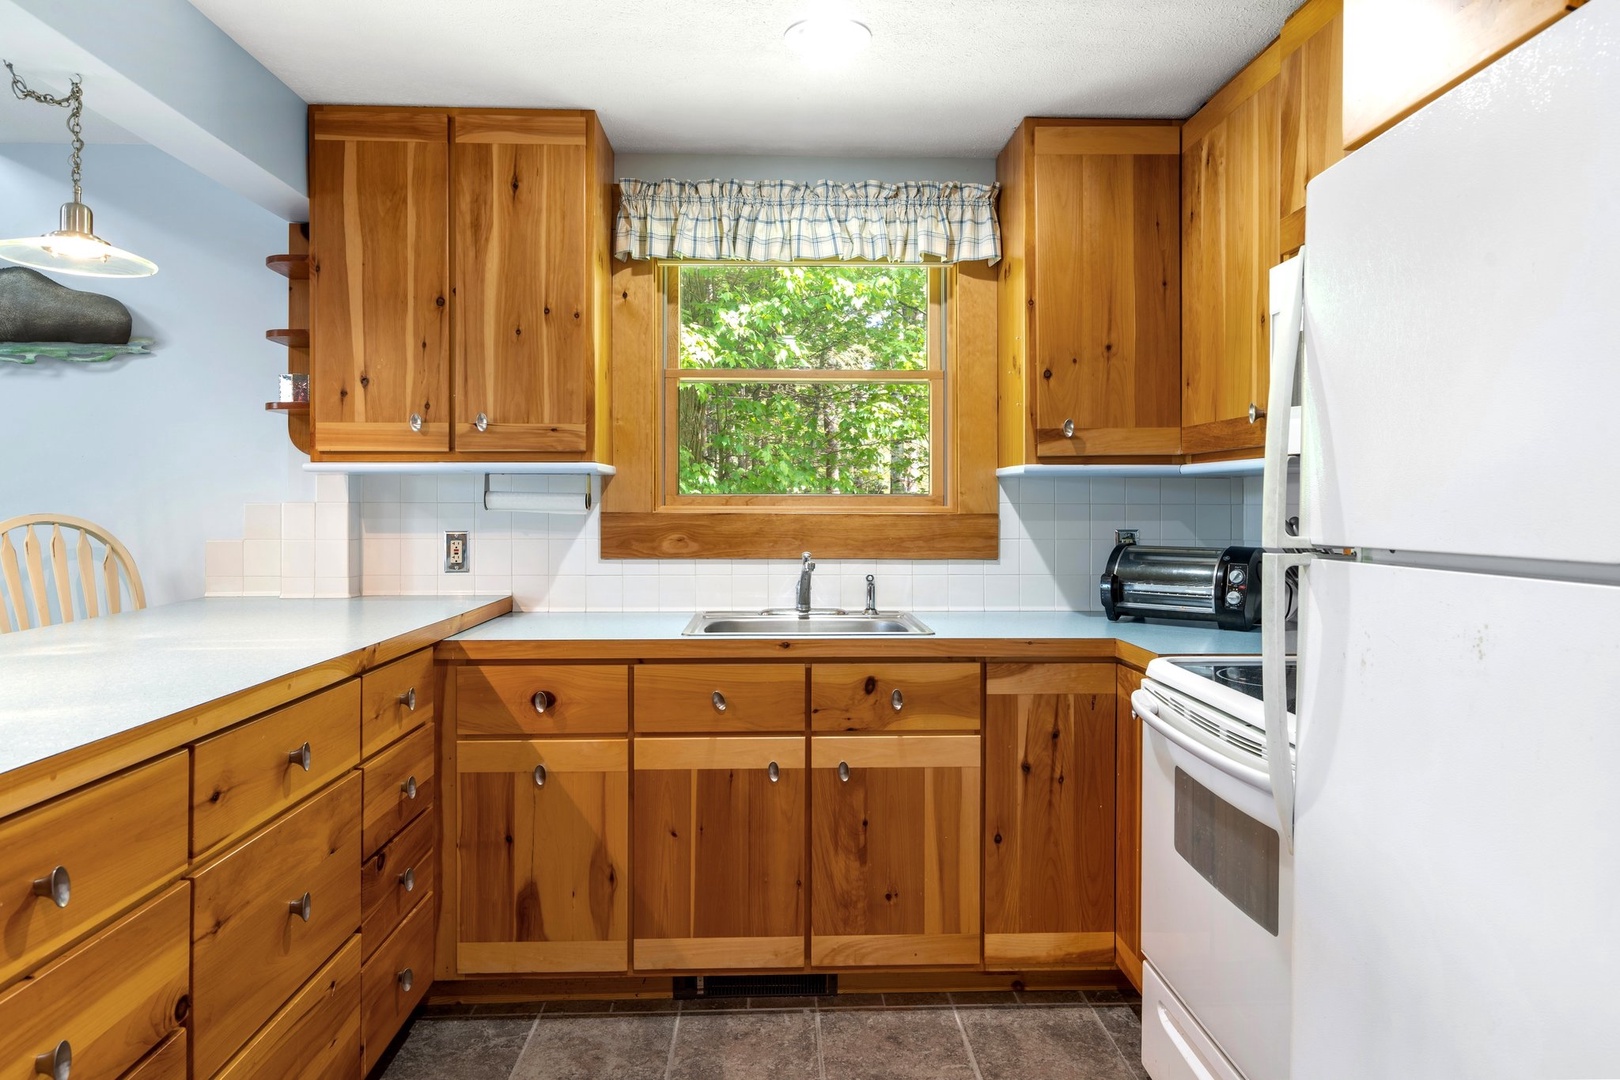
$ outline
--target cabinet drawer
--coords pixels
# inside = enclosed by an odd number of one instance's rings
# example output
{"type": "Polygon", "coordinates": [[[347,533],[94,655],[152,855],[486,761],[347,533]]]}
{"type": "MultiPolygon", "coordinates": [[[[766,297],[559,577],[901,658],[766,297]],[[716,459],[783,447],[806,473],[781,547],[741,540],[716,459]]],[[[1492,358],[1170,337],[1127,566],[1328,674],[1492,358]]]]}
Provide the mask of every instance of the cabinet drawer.
{"type": "Polygon", "coordinates": [[[625,733],[628,729],[628,667],[616,665],[509,665],[460,666],[456,675],[456,711],[458,734],[510,736],[557,734],[625,733]]]}
{"type": "Polygon", "coordinates": [[[367,673],[362,677],[361,757],[370,757],[400,736],[435,716],[435,684],[432,648],[427,648],[367,673]]]}
{"type": "Polygon", "coordinates": [[[182,883],[76,948],[0,998],[0,1080],[36,1080],[36,1059],[65,1043],[73,1080],[116,1080],[184,1024],[188,988],[189,888],[182,883]]]}
{"type": "Polygon", "coordinates": [[[369,857],[395,837],[403,827],[434,802],[436,763],[436,727],[430,724],[418,730],[365,764],[362,770],[364,776],[362,846],[363,857],[369,857]]]}
{"type": "Polygon", "coordinates": [[[811,680],[811,718],[814,731],[915,730],[978,730],[981,716],[981,688],[980,665],[972,663],[899,663],[891,664],[813,664],[811,680]]]}
{"type": "Polygon", "coordinates": [[[117,777],[107,779],[0,823],[0,913],[5,929],[0,936],[0,984],[30,969],[43,957],[71,943],[91,927],[134,902],[183,870],[187,860],[188,772],[186,754],[177,753],[117,777]],[[53,898],[35,893],[36,881],[47,887],[53,877],[68,886],[65,906],[58,907],[53,898]]]}
{"type": "Polygon", "coordinates": [[[358,724],[361,689],[358,680],[349,681],[197,743],[193,749],[192,822],[191,852],[194,857],[261,824],[353,767],[359,760],[358,724]]]}
{"type": "Polygon", "coordinates": [[[269,828],[220,857],[195,875],[193,934],[193,1065],[196,1076],[211,1076],[360,925],[359,851],[361,777],[354,773],[300,806],[269,828]],[[292,907],[309,896],[308,921],[292,907]]]}
{"type": "Polygon", "coordinates": [[[435,948],[435,897],[428,895],[364,965],[361,980],[362,992],[361,1015],[363,1070],[369,1072],[412,1011],[424,997],[431,982],[435,948]]]}
{"type": "Polygon", "coordinates": [[[362,934],[365,958],[369,958],[419,900],[435,889],[438,861],[435,849],[437,814],[422,814],[385,847],[364,862],[361,872],[362,934]]]}
{"type": "Polygon", "coordinates": [[[635,724],[637,733],[803,731],[805,710],[805,669],[803,664],[754,663],[746,664],[651,665],[635,669],[635,724]]]}
{"type": "Polygon", "coordinates": [[[154,1051],[128,1072],[124,1074],[123,1080],[188,1080],[187,1066],[188,1048],[185,1028],[180,1028],[174,1032],[154,1051]]]}
{"type": "Polygon", "coordinates": [[[214,1080],[281,1080],[295,1076],[301,1080],[358,1080],[360,1057],[360,943],[352,936],[339,952],[313,976],[256,1036],[215,1076],[214,1080]]]}

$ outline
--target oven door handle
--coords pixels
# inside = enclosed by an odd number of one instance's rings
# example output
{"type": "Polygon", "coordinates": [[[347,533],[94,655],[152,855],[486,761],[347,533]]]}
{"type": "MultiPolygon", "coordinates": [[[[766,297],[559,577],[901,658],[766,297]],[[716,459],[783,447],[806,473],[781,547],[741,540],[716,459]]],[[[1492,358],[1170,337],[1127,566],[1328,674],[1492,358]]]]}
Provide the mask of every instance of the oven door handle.
{"type": "Polygon", "coordinates": [[[1181,749],[1208,765],[1267,794],[1272,795],[1270,780],[1265,771],[1245,765],[1195,739],[1158,713],[1153,696],[1145,689],[1138,689],[1131,694],[1132,710],[1143,722],[1181,749]]]}

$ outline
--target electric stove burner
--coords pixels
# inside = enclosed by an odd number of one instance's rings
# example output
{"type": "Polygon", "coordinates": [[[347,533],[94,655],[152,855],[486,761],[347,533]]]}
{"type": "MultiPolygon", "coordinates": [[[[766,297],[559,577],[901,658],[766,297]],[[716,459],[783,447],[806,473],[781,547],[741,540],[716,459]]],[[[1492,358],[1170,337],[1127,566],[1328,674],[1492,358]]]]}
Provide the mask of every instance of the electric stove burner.
{"type": "MultiPolygon", "coordinates": [[[[1201,676],[1229,689],[1234,690],[1256,700],[1263,700],[1262,669],[1260,660],[1215,663],[1181,660],[1177,659],[1175,663],[1189,672],[1201,676]]],[[[1286,667],[1287,710],[1295,711],[1296,689],[1296,665],[1291,658],[1286,667]]]]}

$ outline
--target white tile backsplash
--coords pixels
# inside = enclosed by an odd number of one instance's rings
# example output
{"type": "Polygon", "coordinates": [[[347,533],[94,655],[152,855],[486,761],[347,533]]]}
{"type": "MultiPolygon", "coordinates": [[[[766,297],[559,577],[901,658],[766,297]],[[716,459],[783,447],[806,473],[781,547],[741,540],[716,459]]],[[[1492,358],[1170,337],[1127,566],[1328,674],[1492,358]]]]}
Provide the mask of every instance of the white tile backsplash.
{"type": "MultiPolygon", "coordinates": [[[[489,512],[482,509],[480,476],[367,476],[354,478],[359,502],[359,581],[366,595],[511,591],[520,610],[681,611],[792,605],[799,569],[796,560],[602,560],[599,509],[585,515],[489,512]],[[447,575],[442,570],[443,531],[467,529],[471,574],[447,575]]],[[[818,606],[863,606],[866,573],[875,575],[879,607],[922,610],[1097,609],[1096,580],[1119,527],[1138,528],[1143,543],[1227,545],[1258,533],[1258,483],[1215,478],[1093,479],[1026,477],[1001,481],[1000,557],[986,561],[818,560],[813,600],[818,606]]],[[[578,492],[584,482],[580,477],[514,476],[499,481],[509,489],[578,492]]]]}

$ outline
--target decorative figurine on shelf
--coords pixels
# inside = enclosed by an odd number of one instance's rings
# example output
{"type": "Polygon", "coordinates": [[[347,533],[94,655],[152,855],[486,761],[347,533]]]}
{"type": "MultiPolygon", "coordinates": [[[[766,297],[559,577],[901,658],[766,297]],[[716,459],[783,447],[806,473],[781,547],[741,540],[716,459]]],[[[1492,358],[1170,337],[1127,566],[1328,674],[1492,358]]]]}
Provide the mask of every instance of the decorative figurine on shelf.
{"type": "Polygon", "coordinates": [[[68,288],[34,270],[23,267],[0,267],[0,358],[28,364],[41,356],[88,362],[109,360],[118,355],[148,351],[150,339],[131,338],[132,318],[126,306],[112,297],[68,288]]]}

